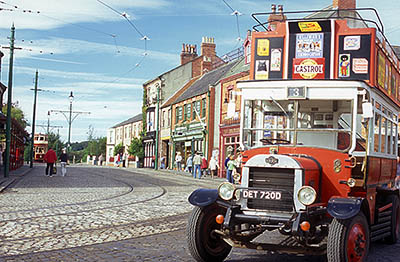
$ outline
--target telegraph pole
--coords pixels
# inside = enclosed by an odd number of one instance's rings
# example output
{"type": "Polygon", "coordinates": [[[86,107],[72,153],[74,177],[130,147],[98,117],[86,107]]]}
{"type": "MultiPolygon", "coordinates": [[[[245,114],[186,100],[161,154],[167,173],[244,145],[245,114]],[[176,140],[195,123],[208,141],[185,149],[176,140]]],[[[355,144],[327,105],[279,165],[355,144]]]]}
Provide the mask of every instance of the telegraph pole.
{"type": "Polygon", "coordinates": [[[11,28],[10,47],[9,46],[10,52],[9,70],[8,89],[7,112],[6,133],[6,145],[5,160],[4,177],[8,177],[9,175],[10,159],[10,154],[11,132],[11,119],[12,87],[13,67],[14,47],[15,34],[15,30],[14,23],[11,28]]]}
{"type": "Polygon", "coordinates": [[[31,169],[33,166],[33,160],[34,154],[33,150],[34,146],[34,141],[35,127],[36,109],[37,91],[38,91],[37,86],[38,88],[38,70],[36,70],[35,79],[34,99],[33,110],[32,130],[31,141],[30,167],[31,169]]]}

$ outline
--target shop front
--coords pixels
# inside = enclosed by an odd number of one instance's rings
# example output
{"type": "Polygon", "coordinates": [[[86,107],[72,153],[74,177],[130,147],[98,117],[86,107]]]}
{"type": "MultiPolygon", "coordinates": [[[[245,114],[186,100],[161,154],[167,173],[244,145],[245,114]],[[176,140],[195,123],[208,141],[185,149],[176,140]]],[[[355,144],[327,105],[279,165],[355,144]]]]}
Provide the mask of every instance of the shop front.
{"type": "Polygon", "coordinates": [[[224,163],[226,158],[231,154],[236,154],[238,147],[239,149],[240,143],[240,125],[229,125],[220,128],[220,135],[221,133],[220,140],[220,150],[219,155],[221,156],[219,159],[219,165],[220,167],[218,172],[218,176],[221,177],[226,177],[226,169],[224,163]]]}
{"type": "Polygon", "coordinates": [[[190,155],[194,154],[196,152],[204,152],[205,145],[204,147],[205,140],[204,133],[204,129],[200,123],[194,123],[196,124],[191,124],[183,126],[178,127],[177,126],[173,132],[173,158],[172,162],[174,163],[174,169],[176,168],[175,159],[177,152],[181,152],[182,158],[183,168],[187,167],[186,166],[186,162],[190,155]]]}

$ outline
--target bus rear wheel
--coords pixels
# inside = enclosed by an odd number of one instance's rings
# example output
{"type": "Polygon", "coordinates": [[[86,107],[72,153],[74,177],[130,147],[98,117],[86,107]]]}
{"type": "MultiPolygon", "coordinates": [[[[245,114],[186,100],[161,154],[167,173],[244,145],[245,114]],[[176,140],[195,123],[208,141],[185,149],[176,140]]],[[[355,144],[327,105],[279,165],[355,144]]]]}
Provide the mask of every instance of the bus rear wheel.
{"type": "Polygon", "coordinates": [[[370,243],[369,228],[367,220],[364,214],[360,212],[360,213],[353,217],[348,219],[338,219],[334,218],[329,228],[327,248],[327,256],[328,262],[360,262],[367,261],[368,252],[370,243]]]}
{"type": "Polygon", "coordinates": [[[220,214],[225,214],[223,209],[215,205],[212,205],[207,207],[195,207],[190,215],[187,227],[187,238],[189,251],[194,259],[199,262],[218,261],[223,261],[229,254],[232,248],[232,247],[212,231],[216,229],[221,229],[221,225],[216,223],[216,216],[220,214]]]}

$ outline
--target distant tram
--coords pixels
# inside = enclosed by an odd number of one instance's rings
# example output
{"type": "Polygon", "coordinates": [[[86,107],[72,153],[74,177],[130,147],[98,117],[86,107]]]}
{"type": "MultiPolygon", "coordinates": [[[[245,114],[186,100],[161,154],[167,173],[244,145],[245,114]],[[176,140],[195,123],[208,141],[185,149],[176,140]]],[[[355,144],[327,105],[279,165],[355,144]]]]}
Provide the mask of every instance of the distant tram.
{"type": "Polygon", "coordinates": [[[34,137],[34,161],[43,162],[43,158],[48,149],[48,136],[45,134],[35,134],[34,137]]]}

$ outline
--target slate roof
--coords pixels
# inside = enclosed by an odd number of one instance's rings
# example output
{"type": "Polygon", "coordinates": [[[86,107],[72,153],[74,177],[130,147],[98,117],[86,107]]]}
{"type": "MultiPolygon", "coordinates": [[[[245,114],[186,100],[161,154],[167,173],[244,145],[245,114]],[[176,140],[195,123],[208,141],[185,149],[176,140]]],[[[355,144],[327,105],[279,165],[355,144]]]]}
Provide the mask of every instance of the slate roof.
{"type": "Polygon", "coordinates": [[[393,48],[397,56],[400,58],[400,46],[394,45],[392,45],[393,48]]]}
{"type": "Polygon", "coordinates": [[[188,99],[205,93],[208,92],[209,85],[214,85],[220,81],[229,71],[232,67],[238,63],[239,62],[235,61],[227,64],[209,72],[205,74],[197,81],[184,92],[174,103],[178,103],[184,101],[188,99]]]}
{"type": "Polygon", "coordinates": [[[128,124],[137,122],[142,121],[142,114],[139,114],[122,122],[112,127],[113,128],[115,128],[123,126],[128,124]]]}

